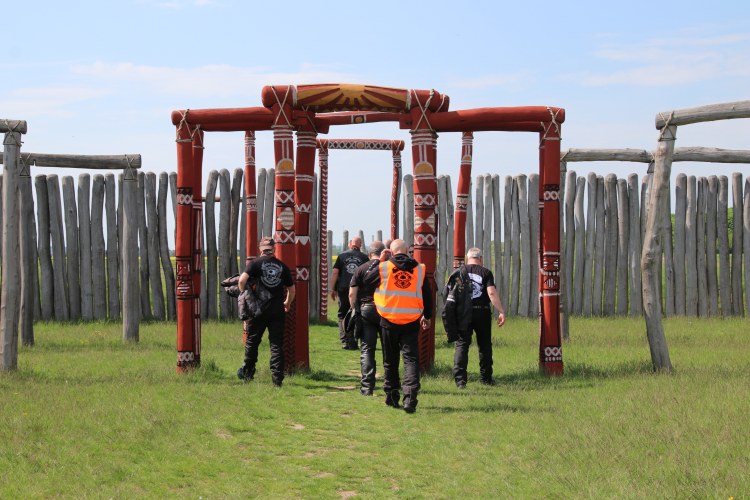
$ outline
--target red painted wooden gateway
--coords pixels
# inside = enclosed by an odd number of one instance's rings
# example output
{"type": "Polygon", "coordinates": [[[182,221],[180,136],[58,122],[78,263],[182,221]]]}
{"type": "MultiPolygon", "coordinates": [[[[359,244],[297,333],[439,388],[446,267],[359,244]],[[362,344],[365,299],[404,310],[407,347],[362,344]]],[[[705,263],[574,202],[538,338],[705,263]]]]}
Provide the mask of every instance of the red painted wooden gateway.
{"type": "MultiPolygon", "coordinates": [[[[560,126],[565,117],[564,109],[542,106],[494,107],[449,111],[449,97],[434,90],[414,90],[351,84],[313,84],[299,86],[281,85],[263,87],[261,95],[263,107],[207,109],[174,111],[171,119],[177,130],[177,237],[175,246],[177,269],[177,369],[181,371],[200,365],[200,271],[202,252],[200,235],[202,215],[202,153],[205,131],[245,131],[245,168],[247,208],[247,255],[249,260],[257,255],[257,216],[254,155],[256,131],[272,130],[274,139],[275,170],[276,256],[294,271],[297,295],[286,321],[284,343],[287,372],[309,367],[308,336],[308,280],[311,263],[309,223],[316,150],[321,153],[321,162],[333,142],[318,139],[318,134],[328,134],[330,126],[391,121],[411,132],[414,187],[414,238],[415,258],[426,265],[427,275],[435,291],[434,273],[436,264],[437,223],[437,148],[437,132],[463,132],[461,167],[455,203],[454,268],[461,263],[465,254],[466,209],[471,169],[473,131],[523,131],[539,133],[539,232],[540,368],[547,374],[563,374],[560,327],[560,226],[560,126]]],[[[433,320],[431,329],[420,336],[420,365],[427,370],[434,362],[435,340],[433,320]]],[[[394,167],[400,166],[401,141],[393,141],[394,167]]],[[[326,216],[321,202],[321,221],[326,216]]]]}

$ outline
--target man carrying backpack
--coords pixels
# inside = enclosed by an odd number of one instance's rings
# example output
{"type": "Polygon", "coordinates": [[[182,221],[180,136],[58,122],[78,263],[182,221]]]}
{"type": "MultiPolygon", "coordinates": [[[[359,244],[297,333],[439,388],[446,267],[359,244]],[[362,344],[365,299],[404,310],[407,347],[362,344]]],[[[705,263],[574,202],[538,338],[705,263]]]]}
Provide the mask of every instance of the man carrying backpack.
{"type": "Polygon", "coordinates": [[[472,331],[476,333],[479,358],[481,384],[494,385],[491,335],[492,319],[491,303],[498,313],[497,325],[502,326],[505,321],[504,308],[495,286],[493,273],[482,265],[483,261],[482,252],[479,248],[471,248],[467,251],[465,268],[471,287],[471,320],[467,329],[458,330],[458,337],[455,342],[454,364],[453,373],[455,382],[458,388],[465,388],[467,381],[468,352],[472,339],[472,331]]]}

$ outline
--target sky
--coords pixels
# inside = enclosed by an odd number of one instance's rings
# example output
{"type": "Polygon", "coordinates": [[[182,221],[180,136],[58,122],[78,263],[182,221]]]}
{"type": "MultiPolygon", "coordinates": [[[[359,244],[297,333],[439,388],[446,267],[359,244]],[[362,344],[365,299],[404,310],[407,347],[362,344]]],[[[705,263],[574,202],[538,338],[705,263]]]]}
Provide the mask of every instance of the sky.
{"type": "MultiPolygon", "coordinates": [[[[215,0],[28,1],[3,3],[2,16],[3,50],[0,59],[0,119],[23,119],[29,123],[21,151],[50,154],[141,154],[144,172],[176,171],[175,129],[169,115],[176,109],[259,107],[262,86],[319,83],[353,83],[412,89],[434,89],[449,96],[451,110],[498,106],[552,106],[566,108],[561,148],[629,148],[655,150],[658,134],[653,122],[658,112],[750,99],[750,1],[728,1],[528,2],[516,1],[302,1],[270,2],[215,0]]],[[[332,151],[329,157],[329,228],[338,234],[363,230],[369,241],[379,228],[388,234],[392,163],[390,152],[332,151]]],[[[473,174],[517,175],[538,172],[538,134],[484,132],[475,134],[473,174]]],[[[750,119],[740,119],[679,127],[676,145],[750,150],[750,119]]],[[[244,145],[241,133],[207,133],[203,170],[204,184],[210,170],[243,168],[244,145]]],[[[408,143],[403,155],[404,174],[412,172],[409,132],[388,123],[333,127],[327,138],[403,139],[408,143]]],[[[460,133],[442,133],[438,138],[437,174],[451,176],[455,195],[460,159],[460,133]]],[[[579,173],[645,174],[646,165],[629,163],[576,163],[567,166],[579,173]]],[[[673,173],[730,175],[744,165],[674,164],[673,173]]],[[[273,167],[272,132],[257,132],[256,168],[273,167]]],[[[36,168],[31,174],[77,175],[82,172],[36,168]]]]}

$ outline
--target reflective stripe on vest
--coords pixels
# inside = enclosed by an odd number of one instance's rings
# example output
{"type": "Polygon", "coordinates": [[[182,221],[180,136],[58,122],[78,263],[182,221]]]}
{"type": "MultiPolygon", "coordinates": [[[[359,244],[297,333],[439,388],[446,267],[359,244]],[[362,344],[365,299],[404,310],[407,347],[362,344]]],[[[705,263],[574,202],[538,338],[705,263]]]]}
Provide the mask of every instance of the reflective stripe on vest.
{"type": "Polygon", "coordinates": [[[379,265],[381,282],[379,287],[375,290],[373,298],[376,308],[382,317],[395,324],[406,324],[416,321],[423,315],[423,303],[422,288],[425,277],[425,264],[418,264],[411,272],[400,270],[389,260],[379,265]],[[416,269],[416,279],[398,280],[398,274],[405,273],[414,278],[416,269]]]}

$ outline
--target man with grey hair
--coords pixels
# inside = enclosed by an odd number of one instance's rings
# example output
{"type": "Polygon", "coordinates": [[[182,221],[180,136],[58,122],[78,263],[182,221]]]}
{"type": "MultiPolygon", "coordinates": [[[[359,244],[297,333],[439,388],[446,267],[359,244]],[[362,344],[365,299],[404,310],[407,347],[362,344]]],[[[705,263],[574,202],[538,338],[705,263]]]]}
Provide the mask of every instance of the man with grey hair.
{"type": "Polygon", "coordinates": [[[494,385],[491,335],[492,321],[492,312],[489,305],[494,306],[498,314],[497,325],[502,326],[505,321],[504,308],[495,285],[493,273],[483,265],[482,249],[474,247],[467,250],[465,267],[471,283],[472,312],[470,326],[467,331],[459,331],[455,346],[453,375],[457,387],[466,388],[467,377],[468,353],[472,337],[472,331],[476,333],[477,343],[479,354],[480,378],[481,384],[494,385]]]}
{"type": "Polygon", "coordinates": [[[368,247],[368,256],[370,260],[357,268],[351,280],[349,290],[349,301],[361,323],[361,353],[360,357],[361,369],[361,384],[360,393],[365,396],[372,396],[374,391],[376,371],[376,365],[375,354],[377,346],[377,340],[381,332],[380,324],[381,318],[375,306],[373,299],[374,292],[377,287],[378,278],[377,273],[370,273],[378,266],[380,257],[385,247],[382,242],[375,240],[368,247]]]}

